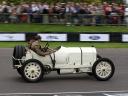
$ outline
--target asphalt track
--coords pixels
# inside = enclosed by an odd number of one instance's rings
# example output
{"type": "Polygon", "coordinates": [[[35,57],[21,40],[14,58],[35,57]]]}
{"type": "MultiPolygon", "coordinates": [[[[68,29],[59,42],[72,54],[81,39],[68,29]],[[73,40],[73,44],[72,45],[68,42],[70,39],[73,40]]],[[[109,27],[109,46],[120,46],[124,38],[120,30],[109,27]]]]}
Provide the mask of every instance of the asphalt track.
{"type": "Polygon", "coordinates": [[[84,73],[85,74],[77,74],[71,75],[73,74],[67,75],[57,75],[57,73],[55,72],[50,73],[49,75],[45,76],[44,80],[38,83],[26,83],[16,71],[17,70],[14,70],[13,71],[11,58],[13,49],[5,48],[1,48],[0,51],[0,93],[47,93],[66,92],[82,92],[107,91],[121,91],[128,90],[128,49],[98,49],[98,52],[101,56],[109,58],[114,62],[116,69],[114,76],[108,81],[97,81],[93,76],[91,77],[84,73]]]}

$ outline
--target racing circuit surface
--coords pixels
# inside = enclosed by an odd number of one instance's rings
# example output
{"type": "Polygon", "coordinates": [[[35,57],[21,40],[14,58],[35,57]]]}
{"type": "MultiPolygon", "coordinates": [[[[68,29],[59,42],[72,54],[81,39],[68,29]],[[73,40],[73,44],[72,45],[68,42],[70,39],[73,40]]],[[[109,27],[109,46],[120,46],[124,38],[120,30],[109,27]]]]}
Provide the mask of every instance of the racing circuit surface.
{"type": "Polygon", "coordinates": [[[100,55],[104,57],[110,58],[114,63],[116,68],[114,76],[108,81],[97,81],[93,76],[89,76],[85,73],[81,74],[75,74],[61,75],[61,76],[56,73],[57,72],[52,72],[48,75],[46,75],[42,81],[38,83],[26,83],[17,72],[17,71],[12,68],[12,63],[11,58],[13,50],[14,49],[8,48],[1,48],[0,51],[0,93],[47,93],[66,92],[82,92],[101,91],[121,91],[128,90],[128,49],[99,49],[97,50],[100,55]]]}

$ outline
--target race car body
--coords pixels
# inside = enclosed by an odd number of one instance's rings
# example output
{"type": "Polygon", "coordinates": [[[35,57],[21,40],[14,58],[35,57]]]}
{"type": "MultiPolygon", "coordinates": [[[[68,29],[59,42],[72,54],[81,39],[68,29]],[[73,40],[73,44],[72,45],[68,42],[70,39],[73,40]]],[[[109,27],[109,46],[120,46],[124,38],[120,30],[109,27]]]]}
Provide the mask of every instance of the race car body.
{"type": "Polygon", "coordinates": [[[22,76],[26,81],[33,82],[39,81],[45,75],[51,72],[52,71],[57,71],[58,75],[65,74],[86,73],[90,75],[90,74],[95,76],[97,80],[101,80],[104,81],[108,80],[113,76],[115,68],[113,62],[110,60],[106,58],[102,58],[101,56],[98,56],[97,52],[95,47],[67,47],[59,46],[55,52],[49,55],[44,56],[40,56],[36,53],[30,49],[27,49],[26,51],[25,47],[21,46],[17,46],[14,48],[13,57],[13,66],[22,76]]]}

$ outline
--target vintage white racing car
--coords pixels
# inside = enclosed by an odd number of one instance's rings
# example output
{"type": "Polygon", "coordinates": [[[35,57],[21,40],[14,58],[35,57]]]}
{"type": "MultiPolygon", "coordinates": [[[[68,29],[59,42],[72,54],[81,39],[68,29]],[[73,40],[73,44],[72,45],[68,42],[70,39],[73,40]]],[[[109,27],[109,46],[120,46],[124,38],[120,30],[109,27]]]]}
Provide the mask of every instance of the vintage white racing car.
{"type": "MultiPolygon", "coordinates": [[[[26,81],[31,82],[35,82],[40,81],[43,77],[45,75],[51,72],[51,71],[55,71],[60,75],[65,74],[69,74],[86,73],[95,77],[97,80],[104,81],[108,80],[113,76],[115,69],[113,62],[107,58],[103,58],[97,54],[96,48],[94,47],[66,47],[60,46],[57,48],[56,49],[57,51],[52,54],[45,56],[46,57],[40,56],[30,49],[27,49],[23,46],[19,46],[19,45],[14,47],[13,56],[13,68],[17,69],[18,72],[26,81]]],[[[48,44],[46,44],[45,49],[49,48],[48,47],[48,44]]]]}

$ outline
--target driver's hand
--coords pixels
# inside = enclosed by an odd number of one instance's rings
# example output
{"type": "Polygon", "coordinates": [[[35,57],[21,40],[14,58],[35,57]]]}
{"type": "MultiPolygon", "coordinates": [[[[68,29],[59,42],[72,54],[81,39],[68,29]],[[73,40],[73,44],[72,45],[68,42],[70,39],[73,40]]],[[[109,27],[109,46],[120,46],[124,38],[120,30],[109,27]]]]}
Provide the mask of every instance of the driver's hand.
{"type": "Polygon", "coordinates": [[[41,51],[46,52],[47,50],[47,48],[43,47],[45,48],[41,48],[41,51]]]}
{"type": "Polygon", "coordinates": [[[49,51],[51,51],[51,53],[53,53],[57,51],[53,49],[49,51]]]}

